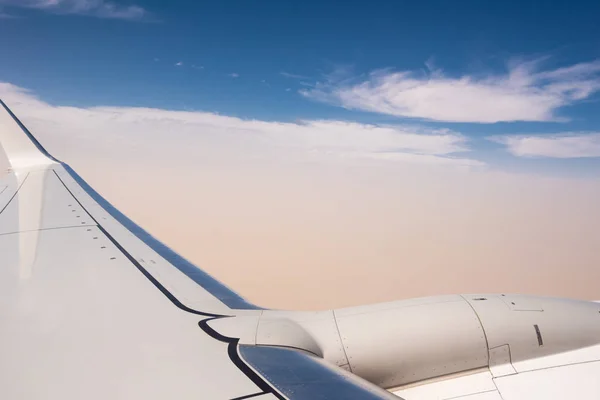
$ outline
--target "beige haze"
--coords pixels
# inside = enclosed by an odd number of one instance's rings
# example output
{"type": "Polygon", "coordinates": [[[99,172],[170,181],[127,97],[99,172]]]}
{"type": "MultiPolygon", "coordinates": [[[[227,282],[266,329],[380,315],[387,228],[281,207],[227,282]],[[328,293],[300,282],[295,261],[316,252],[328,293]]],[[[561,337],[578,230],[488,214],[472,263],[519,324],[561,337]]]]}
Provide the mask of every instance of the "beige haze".
{"type": "Polygon", "coordinates": [[[600,300],[600,213],[598,209],[600,185],[599,181],[510,174],[483,168],[467,168],[417,162],[367,160],[351,157],[340,157],[314,149],[283,148],[255,140],[251,133],[230,132],[204,134],[199,127],[180,133],[184,123],[169,120],[150,125],[122,121],[127,111],[100,124],[95,122],[94,109],[44,108],[15,100],[9,104],[54,155],[71,165],[100,193],[149,232],[254,303],[271,308],[320,309],[440,294],[472,292],[513,292],[600,300]],[[67,118],[76,113],[85,113],[78,121],[67,118]],[[138,127],[128,136],[125,128],[138,127]]]}
{"type": "Polygon", "coordinates": [[[516,292],[600,300],[600,245],[598,201],[600,190],[597,184],[490,175],[458,176],[442,180],[435,177],[417,178],[406,175],[383,180],[368,173],[337,171],[289,171],[279,174],[265,170],[195,171],[193,163],[184,174],[179,167],[161,168],[148,163],[124,170],[118,164],[91,158],[73,161],[73,166],[115,205],[167,244],[256,304],[275,308],[314,309],[344,306],[439,294],[473,292],[516,292]]]}

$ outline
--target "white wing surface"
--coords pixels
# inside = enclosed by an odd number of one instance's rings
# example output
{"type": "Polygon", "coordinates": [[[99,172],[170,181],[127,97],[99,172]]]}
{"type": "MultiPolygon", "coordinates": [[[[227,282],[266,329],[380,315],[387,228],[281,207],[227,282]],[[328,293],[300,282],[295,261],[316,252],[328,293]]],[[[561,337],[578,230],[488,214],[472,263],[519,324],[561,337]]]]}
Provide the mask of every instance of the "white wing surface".
{"type": "MultiPolygon", "coordinates": [[[[114,208],[67,165],[53,158],[0,100],[0,141],[11,168],[0,181],[0,399],[9,399],[319,399],[466,399],[470,400],[579,399],[600,399],[600,303],[503,294],[489,295],[442,296],[318,312],[294,312],[262,309],[248,302],[161,243],[114,208]]],[[[250,268],[239,273],[252,273],[250,268]]]]}

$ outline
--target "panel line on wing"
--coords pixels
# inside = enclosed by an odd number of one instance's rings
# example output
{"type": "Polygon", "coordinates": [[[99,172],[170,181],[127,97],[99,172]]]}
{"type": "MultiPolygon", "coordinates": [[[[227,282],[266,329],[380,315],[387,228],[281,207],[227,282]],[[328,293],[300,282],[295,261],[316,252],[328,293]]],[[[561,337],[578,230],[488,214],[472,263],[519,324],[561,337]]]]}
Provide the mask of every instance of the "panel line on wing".
{"type": "Polygon", "coordinates": [[[66,229],[79,228],[88,228],[91,226],[95,226],[93,225],[75,225],[73,226],[65,226],[53,227],[36,229],[24,230],[9,232],[0,233],[0,236],[12,235],[15,234],[31,232],[36,232],[54,230],[66,229]]]}
{"type": "Polygon", "coordinates": [[[26,174],[26,175],[11,198],[9,200],[5,206],[0,210],[0,214],[2,214],[10,204],[12,201],[16,196],[23,185],[29,176],[29,173],[26,174]]]}
{"type": "Polygon", "coordinates": [[[239,397],[233,398],[230,400],[243,400],[258,397],[269,393],[263,392],[257,392],[259,393],[255,393],[239,397]]]}

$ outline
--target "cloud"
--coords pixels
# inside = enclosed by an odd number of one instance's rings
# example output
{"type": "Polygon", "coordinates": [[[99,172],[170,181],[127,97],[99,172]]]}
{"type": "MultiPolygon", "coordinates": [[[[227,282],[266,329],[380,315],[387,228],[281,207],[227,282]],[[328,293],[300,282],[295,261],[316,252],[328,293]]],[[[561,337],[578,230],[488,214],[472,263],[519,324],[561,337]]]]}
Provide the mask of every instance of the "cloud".
{"type": "Polygon", "coordinates": [[[231,73],[227,75],[231,77],[234,78],[238,78],[240,75],[237,73],[231,73]]]}
{"type": "Polygon", "coordinates": [[[148,12],[142,7],[135,5],[123,6],[111,1],[101,0],[0,0],[0,5],[33,9],[59,14],[87,15],[102,18],[129,20],[140,20],[148,16],[148,12]]]}
{"type": "Polygon", "coordinates": [[[175,111],[160,109],[121,107],[96,107],[88,108],[53,106],[39,99],[30,91],[8,83],[0,83],[0,96],[22,117],[39,125],[42,131],[58,126],[64,132],[96,132],[106,135],[106,143],[110,142],[109,135],[121,134],[115,141],[122,142],[137,135],[144,141],[151,140],[153,136],[169,137],[171,143],[178,143],[171,135],[174,131],[184,139],[195,138],[208,141],[207,147],[224,140],[223,149],[244,145],[244,153],[255,154],[262,153],[294,155],[300,159],[320,160],[338,162],[361,159],[365,162],[396,162],[470,167],[484,165],[480,161],[459,157],[455,154],[469,152],[468,139],[459,133],[445,129],[433,129],[415,126],[384,126],[332,120],[303,120],[295,123],[240,119],[201,111],[175,111]]]}
{"type": "Polygon", "coordinates": [[[303,75],[302,75],[285,72],[280,72],[280,76],[281,75],[287,78],[298,79],[304,79],[306,80],[311,78],[303,75]]]}
{"type": "Polygon", "coordinates": [[[506,145],[508,151],[515,156],[524,157],[570,158],[579,158],[600,157],[600,132],[584,133],[586,132],[580,132],[576,133],[564,133],[553,135],[506,136],[489,137],[490,140],[506,145]]]}
{"type": "Polygon", "coordinates": [[[368,156],[374,159],[392,161],[407,162],[424,165],[453,166],[459,165],[463,167],[480,167],[485,166],[484,162],[478,160],[470,159],[447,157],[441,157],[433,155],[398,152],[382,152],[380,153],[373,153],[368,156]]]}
{"type": "Polygon", "coordinates": [[[411,71],[378,70],[370,73],[366,79],[347,78],[345,74],[334,74],[324,82],[317,83],[314,88],[301,90],[301,94],[310,99],[341,106],[348,109],[362,110],[403,117],[452,122],[494,123],[504,121],[555,121],[566,120],[556,114],[560,108],[585,99],[600,90],[600,60],[552,70],[540,70],[543,59],[534,61],[510,63],[504,73],[481,76],[471,76],[449,77],[440,70],[418,73],[411,71]]]}
{"type": "Polygon", "coordinates": [[[12,19],[19,18],[11,14],[6,13],[1,10],[0,11],[0,19],[12,19]]]}
{"type": "Polygon", "coordinates": [[[183,66],[184,64],[184,63],[180,61],[181,62],[178,62],[174,65],[177,66],[183,66]]]}

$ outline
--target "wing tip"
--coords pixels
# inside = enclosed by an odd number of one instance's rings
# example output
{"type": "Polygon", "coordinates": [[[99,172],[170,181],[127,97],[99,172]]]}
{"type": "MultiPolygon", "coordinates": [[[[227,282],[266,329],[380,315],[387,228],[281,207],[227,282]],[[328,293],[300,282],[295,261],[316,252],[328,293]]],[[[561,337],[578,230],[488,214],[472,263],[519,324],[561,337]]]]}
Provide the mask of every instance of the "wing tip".
{"type": "Polygon", "coordinates": [[[0,99],[0,140],[0,147],[2,147],[10,165],[12,170],[25,169],[52,164],[61,162],[49,154],[49,153],[25,126],[12,111],[4,101],[0,99]]]}

